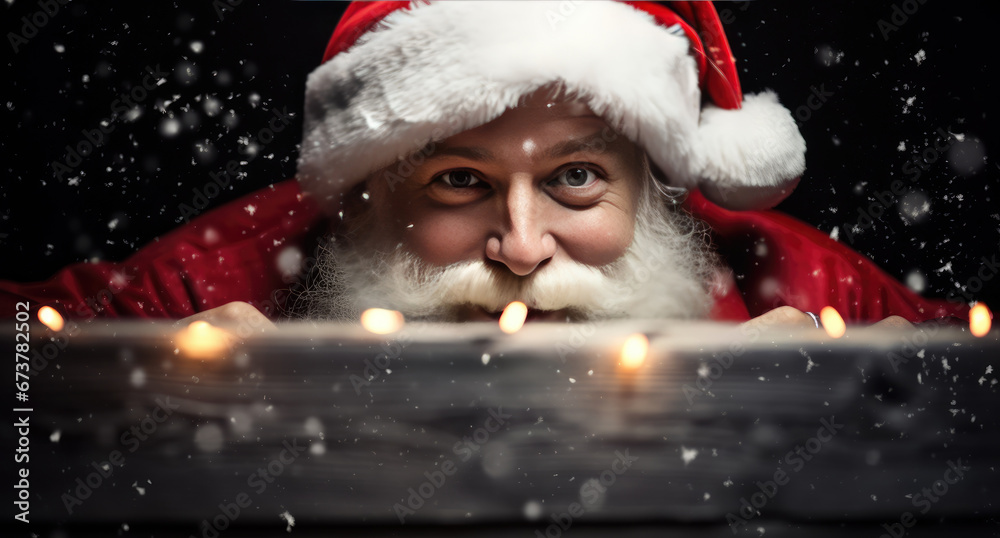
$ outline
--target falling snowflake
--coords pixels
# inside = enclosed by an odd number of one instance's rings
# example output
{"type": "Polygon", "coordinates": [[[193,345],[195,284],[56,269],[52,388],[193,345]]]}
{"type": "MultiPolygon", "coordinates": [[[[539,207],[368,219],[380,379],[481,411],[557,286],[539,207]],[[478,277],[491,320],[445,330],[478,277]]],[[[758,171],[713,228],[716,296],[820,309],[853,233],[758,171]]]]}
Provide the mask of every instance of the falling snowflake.
{"type": "Polygon", "coordinates": [[[697,457],[698,453],[698,449],[689,449],[682,446],[681,448],[682,454],[681,454],[684,464],[687,465],[697,457]]]}
{"type": "Polygon", "coordinates": [[[287,510],[278,515],[279,517],[287,523],[286,532],[291,532],[292,528],[295,524],[295,519],[287,510]]]}

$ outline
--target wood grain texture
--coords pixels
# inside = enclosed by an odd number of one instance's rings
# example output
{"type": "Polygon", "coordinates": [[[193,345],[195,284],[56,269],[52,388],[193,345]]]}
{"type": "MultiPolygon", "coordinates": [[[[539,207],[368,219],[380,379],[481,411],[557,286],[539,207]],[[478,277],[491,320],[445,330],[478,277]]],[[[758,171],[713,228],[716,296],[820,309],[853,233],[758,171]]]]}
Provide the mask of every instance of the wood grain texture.
{"type": "MultiPolygon", "coordinates": [[[[242,494],[251,501],[229,525],[282,524],[277,514],[288,511],[298,526],[373,524],[398,529],[401,506],[407,530],[420,533],[421,525],[513,525],[514,534],[530,536],[579,507],[571,525],[575,536],[621,523],[678,526],[701,535],[731,535],[726,514],[739,515],[743,501],[760,504],[737,532],[756,535],[760,526],[777,536],[806,524],[815,535],[849,530],[879,536],[906,511],[917,517],[916,529],[940,528],[942,519],[989,531],[998,514],[998,460],[996,332],[977,340],[960,329],[930,326],[925,331],[850,329],[845,339],[832,340],[821,331],[773,327],[759,333],[730,325],[645,322],[529,326],[511,337],[488,325],[406,326],[401,334],[380,337],[343,325],[295,324],[265,337],[249,337],[221,359],[193,360],[174,350],[174,324],[90,323],[33,378],[32,518],[53,525],[93,523],[170,524],[181,533],[199,534],[199,522],[215,519],[242,494]],[[68,514],[63,501],[115,450],[126,460],[68,514]],[[651,338],[651,354],[639,369],[627,372],[616,363],[623,338],[636,331],[651,338]],[[970,468],[921,514],[922,490],[955,475],[948,462],[970,468]],[[788,479],[770,489],[778,471],[788,479]],[[411,491],[431,494],[410,503],[411,491]],[[178,407],[164,414],[163,401],[178,407]],[[45,438],[58,430],[57,443],[45,438]]],[[[4,427],[5,442],[14,442],[12,429],[4,427]]]]}

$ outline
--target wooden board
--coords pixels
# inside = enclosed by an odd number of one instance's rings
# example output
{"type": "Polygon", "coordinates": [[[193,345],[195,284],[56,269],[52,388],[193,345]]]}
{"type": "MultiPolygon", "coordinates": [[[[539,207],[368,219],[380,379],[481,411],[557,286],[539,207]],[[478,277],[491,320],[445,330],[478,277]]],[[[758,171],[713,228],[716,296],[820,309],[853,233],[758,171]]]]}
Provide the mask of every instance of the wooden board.
{"type": "MultiPolygon", "coordinates": [[[[191,359],[176,349],[176,326],[167,323],[93,322],[59,342],[46,342],[37,326],[32,349],[41,355],[47,344],[65,344],[31,381],[31,516],[44,525],[169,526],[181,535],[213,536],[200,522],[246,530],[265,525],[284,530],[283,511],[295,517],[297,533],[348,525],[386,532],[429,532],[426,524],[521,535],[618,531],[620,524],[703,535],[793,535],[805,527],[814,535],[863,532],[874,537],[911,522],[914,530],[942,530],[942,522],[994,533],[999,499],[996,332],[980,340],[959,329],[930,326],[926,332],[853,328],[839,341],[818,330],[771,329],[761,333],[730,325],[647,322],[531,326],[507,336],[490,325],[409,325],[399,334],[381,337],[344,325],[293,324],[267,336],[251,336],[219,359],[191,359]],[[650,337],[650,356],[632,371],[617,364],[622,342],[633,332],[650,337]]],[[[4,427],[5,445],[17,443],[13,429],[4,427]]]]}

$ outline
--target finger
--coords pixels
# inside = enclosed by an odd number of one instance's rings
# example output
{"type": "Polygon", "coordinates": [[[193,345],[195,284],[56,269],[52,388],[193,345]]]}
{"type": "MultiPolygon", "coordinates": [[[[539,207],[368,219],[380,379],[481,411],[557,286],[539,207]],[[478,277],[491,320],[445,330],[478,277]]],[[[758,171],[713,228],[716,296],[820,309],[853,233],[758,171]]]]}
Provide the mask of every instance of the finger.
{"type": "Polygon", "coordinates": [[[790,326],[815,327],[813,319],[807,314],[795,308],[788,306],[782,306],[765,313],[747,322],[748,325],[759,327],[778,325],[786,328],[790,326]]]}
{"type": "Polygon", "coordinates": [[[186,324],[196,321],[204,321],[214,325],[235,328],[239,334],[247,334],[251,332],[266,332],[277,328],[265,315],[248,303],[236,301],[182,319],[179,323],[186,324]]]}
{"type": "Polygon", "coordinates": [[[903,329],[914,328],[914,325],[904,318],[897,316],[890,316],[882,320],[873,324],[872,327],[887,328],[898,329],[902,328],[903,329]]]}

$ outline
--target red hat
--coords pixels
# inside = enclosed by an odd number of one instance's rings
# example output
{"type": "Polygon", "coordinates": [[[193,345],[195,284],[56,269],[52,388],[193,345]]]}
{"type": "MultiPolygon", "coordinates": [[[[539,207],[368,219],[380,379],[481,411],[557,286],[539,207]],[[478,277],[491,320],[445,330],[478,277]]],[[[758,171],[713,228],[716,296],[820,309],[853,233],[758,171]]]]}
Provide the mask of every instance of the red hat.
{"type": "Polygon", "coordinates": [[[672,186],[700,190],[712,201],[734,210],[772,207],[790,193],[804,169],[805,144],[789,111],[780,104],[771,90],[743,98],[730,48],[715,9],[709,2],[669,2],[669,7],[649,2],[601,2],[565,0],[561,2],[354,2],[347,8],[330,41],[322,64],[309,76],[306,93],[305,128],[298,175],[304,189],[332,202],[326,206],[335,211],[341,196],[373,172],[423,148],[427,144],[492,121],[526,95],[553,83],[583,100],[610,125],[644,149],[672,186]]]}

